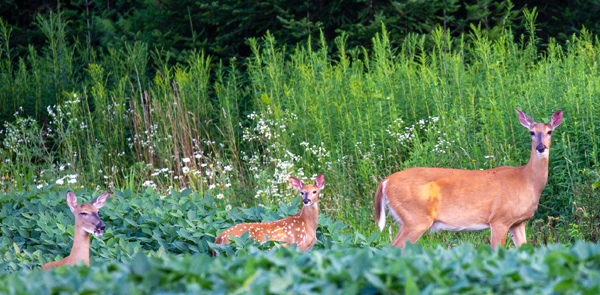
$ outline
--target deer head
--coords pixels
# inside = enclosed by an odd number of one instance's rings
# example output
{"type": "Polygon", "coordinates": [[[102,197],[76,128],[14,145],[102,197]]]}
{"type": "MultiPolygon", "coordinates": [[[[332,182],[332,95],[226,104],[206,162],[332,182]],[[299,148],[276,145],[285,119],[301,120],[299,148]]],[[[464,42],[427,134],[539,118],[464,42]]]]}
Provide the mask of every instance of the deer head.
{"type": "Polygon", "coordinates": [[[552,131],[561,124],[563,117],[562,110],[559,110],[554,113],[548,123],[538,123],[534,121],[526,114],[516,108],[519,120],[522,125],[528,129],[532,138],[532,145],[535,149],[537,153],[539,158],[548,158],[552,131]]]}
{"type": "Polygon", "coordinates": [[[301,197],[303,198],[303,202],[304,206],[311,206],[319,202],[319,198],[318,196],[320,191],[324,185],[324,176],[325,175],[321,174],[316,177],[316,182],[313,186],[313,184],[304,185],[302,181],[294,177],[290,177],[290,181],[293,187],[301,192],[301,197]]]}
{"type": "Polygon", "coordinates": [[[67,191],[67,203],[71,211],[75,216],[75,228],[93,234],[98,237],[101,237],[105,228],[105,224],[100,218],[98,214],[99,210],[105,203],[109,194],[108,192],[104,193],[93,200],[89,203],[85,203],[80,205],[77,204],[77,196],[71,191],[67,191]]]}

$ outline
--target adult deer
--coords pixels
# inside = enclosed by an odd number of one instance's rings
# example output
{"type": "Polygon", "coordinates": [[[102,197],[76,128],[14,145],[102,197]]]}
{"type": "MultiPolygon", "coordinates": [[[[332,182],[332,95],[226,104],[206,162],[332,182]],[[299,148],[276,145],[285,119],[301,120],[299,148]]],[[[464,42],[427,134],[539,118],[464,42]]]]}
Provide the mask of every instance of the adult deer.
{"type": "Polygon", "coordinates": [[[418,167],[397,172],[384,179],[378,187],[375,198],[375,218],[382,231],[386,223],[385,212],[386,207],[400,224],[400,231],[392,242],[394,246],[403,248],[407,240],[414,244],[426,230],[473,231],[491,229],[491,246],[495,249],[497,245],[504,246],[507,232],[510,231],[513,243],[518,247],[526,242],[525,221],[532,217],[538,206],[540,196],[547,182],[549,151],[552,131],[561,123],[563,115],[561,110],[556,111],[552,116],[549,123],[537,123],[517,108],[516,110],[520,123],[530,131],[532,143],[530,158],[526,165],[519,167],[502,167],[486,170],[468,170],[418,167]]]}
{"type": "Polygon", "coordinates": [[[230,235],[238,237],[246,232],[257,241],[264,241],[266,236],[271,240],[286,242],[282,246],[287,247],[292,244],[296,243],[298,248],[302,251],[306,251],[312,248],[316,241],[316,231],[318,222],[319,206],[319,199],[318,195],[324,184],[324,175],[321,174],[316,177],[316,184],[310,184],[304,185],[301,180],[290,176],[290,182],[294,188],[301,191],[301,195],[303,199],[303,207],[300,212],[295,215],[272,222],[262,223],[245,223],[236,225],[226,230],[216,238],[215,244],[228,244],[230,235]]]}
{"type": "Polygon", "coordinates": [[[74,265],[82,260],[86,266],[90,266],[89,259],[89,247],[90,243],[89,234],[91,233],[98,237],[102,237],[105,225],[98,215],[99,210],[105,203],[109,194],[108,192],[104,193],[93,200],[89,203],[78,205],[76,195],[71,191],[67,191],[67,203],[75,217],[75,221],[74,240],[70,255],[61,260],[48,263],[43,265],[42,269],[46,270],[64,265],[74,265]]]}

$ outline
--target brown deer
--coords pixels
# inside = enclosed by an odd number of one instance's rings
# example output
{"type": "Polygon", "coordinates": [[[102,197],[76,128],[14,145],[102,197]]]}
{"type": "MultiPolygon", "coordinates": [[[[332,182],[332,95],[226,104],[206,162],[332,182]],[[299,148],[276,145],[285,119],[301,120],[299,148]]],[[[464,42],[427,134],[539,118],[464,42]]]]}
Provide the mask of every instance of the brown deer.
{"type": "Polygon", "coordinates": [[[238,237],[249,231],[249,236],[253,238],[257,241],[264,241],[266,234],[270,240],[286,242],[282,246],[287,247],[292,244],[296,243],[298,248],[302,251],[306,251],[312,248],[316,241],[316,231],[318,222],[319,206],[319,199],[318,195],[324,184],[324,175],[321,174],[316,177],[316,184],[312,184],[304,185],[301,180],[290,176],[290,182],[294,188],[301,191],[301,195],[303,199],[303,207],[300,212],[295,215],[271,222],[263,223],[245,223],[236,225],[222,232],[215,240],[215,244],[230,244],[229,236],[234,236],[238,237]]]}
{"type": "Polygon", "coordinates": [[[491,246],[495,249],[497,245],[504,246],[507,232],[510,232],[513,242],[517,247],[526,242],[525,221],[532,218],[538,206],[540,196],[547,182],[549,153],[552,131],[559,126],[563,118],[562,110],[556,111],[552,116],[549,123],[536,123],[527,115],[516,109],[520,123],[529,130],[532,141],[530,159],[526,165],[518,167],[502,167],[486,170],[468,170],[418,167],[397,172],[384,179],[378,186],[374,203],[376,221],[382,231],[386,223],[385,211],[386,207],[400,225],[400,229],[392,244],[397,247],[404,247],[407,240],[414,244],[426,230],[473,231],[491,229],[491,246]]]}
{"type": "Polygon", "coordinates": [[[75,217],[74,240],[70,255],[61,260],[48,263],[43,265],[42,269],[46,270],[64,265],[74,265],[82,260],[86,266],[90,266],[89,259],[89,249],[90,243],[89,234],[91,233],[98,237],[102,237],[105,225],[98,215],[99,210],[105,203],[109,195],[108,191],[93,200],[89,203],[78,205],[76,195],[71,191],[67,191],[67,203],[75,217]]]}

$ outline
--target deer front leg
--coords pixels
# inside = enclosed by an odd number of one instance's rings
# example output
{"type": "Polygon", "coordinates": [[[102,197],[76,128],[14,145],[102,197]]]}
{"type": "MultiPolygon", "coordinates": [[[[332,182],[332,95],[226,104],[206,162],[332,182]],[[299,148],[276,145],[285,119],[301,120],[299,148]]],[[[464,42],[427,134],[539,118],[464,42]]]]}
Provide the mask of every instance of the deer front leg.
{"type": "Polygon", "coordinates": [[[524,221],[520,223],[512,226],[509,230],[513,242],[516,247],[520,247],[523,244],[527,242],[526,238],[525,223],[524,221]]]}

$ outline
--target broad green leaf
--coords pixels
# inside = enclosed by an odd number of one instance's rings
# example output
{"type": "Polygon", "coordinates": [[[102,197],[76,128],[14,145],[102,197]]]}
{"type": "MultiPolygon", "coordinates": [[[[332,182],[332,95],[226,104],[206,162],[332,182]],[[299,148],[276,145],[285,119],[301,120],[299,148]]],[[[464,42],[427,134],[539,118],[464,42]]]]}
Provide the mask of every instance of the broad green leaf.
{"type": "Polygon", "coordinates": [[[414,295],[419,294],[419,290],[416,283],[413,278],[412,276],[408,276],[405,283],[405,294],[408,295],[414,295]]]}
{"type": "Polygon", "coordinates": [[[151,266],[149,262],[147,257],[140,251],[135,254],[131,262],[131,268],[132,272],[138,275],[143,275],[150,270],[151,266]]]}

